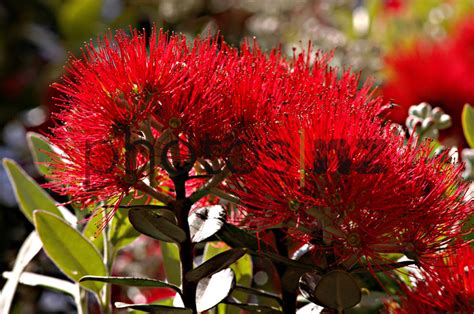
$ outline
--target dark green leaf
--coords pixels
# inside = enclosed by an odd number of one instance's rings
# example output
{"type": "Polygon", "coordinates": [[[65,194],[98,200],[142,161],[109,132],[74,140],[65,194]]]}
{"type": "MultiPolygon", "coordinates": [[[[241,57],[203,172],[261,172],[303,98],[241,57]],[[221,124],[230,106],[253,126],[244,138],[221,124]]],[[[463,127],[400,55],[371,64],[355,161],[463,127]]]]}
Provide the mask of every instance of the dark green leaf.
{"type": "Polygon", "coordinates": [[[236,285],[234,289],[234,291],[240,291],[250,294],[267,298],[270,298],[275,300],[280,303],[281,303],[281,299],[279,295],[274,294],[263,290],[252,288],[239,285],[236,285]]]}
{"type": "Polygon", "coordinates": [[[311,271],[315,270],[321,273],[324,272],[321,268],[315,265],[308,264],[293,260],[283,256],[270,252],[256,252],[252,253],[252,252],[249,254],[254,254],[258,256],[265,257],[269,259],[275,263],[299,269],[305,269],[309,271],[311,271]]]}
{"type": "Polygon", "coordinates": [[[348,314],[358,314],[377,313],[381,313],[380,310],[384,308],[384,304],[387,299],[389,299],[389,295],[385,293],[377,291],[370,291],[369,295],[363,295],[361,301],[357,306],[352,308],[345,311],[348,314]]]}
{"type": "Polygon", "coordinates": [[[28,220],[33,221],[33,210],[39,209],[50,212],[58,216],[62,217],[61,211],[59,211],[53,198],[34,181],[15,161],[8,159],[3,159],[3,164],[7,172],[10,182],[13,186],[15,195],[21,210],[28,220]]]}
{"type": "Polygon", "coordinates": [[[210,237],[220,230],[224,224],[226,215],[224,207],[220,205],[213,205],[199,208],[190,215],[188,219],[192,242],[200,242],[210,237]]]}
{"type": "Polygon", "coordinates": [[[225,223],[221,229],[215,234],[219,239],[227,244],[233,248],[247,248],[253,251],[275,251],[270,247],[268,247],[265,243],[261,242],[260,245],[256,237],[245,231],[231,224],[225,223]]]}
{"type": "Polygon", "coordinates": [[[28,132],[27,137],[28,145],[37,169],[42,175],[46,176],[50,175],[50,170],[47,164],[52,162],[51,154],[55,154],[52,149],[51,145],[45,137],[37,133],[33,132],[28,132]]]}
{"type": "Polygon", "coordinates": [[[462,124],[466,140],[471,148],[474,148],[474,107],[473,107],[468,104],[466,104],[463,109],[462,116],[462,124]]]}
{"type": "MultiPolygon", "coordinates": [[[[321,274],[325,272],[321,268],[316,266],[314,262],[315,262],[313,254],[303,253],[300,252],[300,254],[293,254],[293,256],[300,255],[298,262],[291,259],[287,259],[286,257],[282,257],[281,262],[277,262],[280,264],[285,265],[285,271],[281,278],[282,288],[288,291],[297,291],[300,277],[308,271],[308,270],[315,271],[321,274]]],[[[275,258],[275,256],[272,257],[275,258]]]]}
{"type": "Polygon", "coordinates": [[[340,270],[334,270],[322,276],[314,272],[310,272],[303,275],[300,279],[300,290],[305,298],[319,305],[337,310],[341,310],[348,309],[358,304],[361,300],[362,295],[361,290],[357,283],[354,279],[348,272],[340,270]]]}
{"type": "Polygon", "coordinates": [[[415,261],[401,261],[403,262],[398,262],[382,264],[372,266],[369,270],[368,266],[364,265],[358,266],[353,268],[350,272],[353,273],[368,272],[372,273],[373,271],[377,272],[386,271],[391,271],[396,269],[405,267],[410,266],[415,264],[415,261]]]}
{"type": "Polygon", "coordinates": [[[146,312],[160,314],[191,314],[194,312],[190,309],[186,308],[179,308],[160,305],[154,304],[128,304],[120,302],[116,302],[114,306],[118,309],[132,309],[141,311],[146,312]]]}
{"type": "Polygon", "coordinates": [[[175,221],[170,220],[170,217],[174,217],[174,215],[171,211],[164,209],[160,209],[160,211],[151,212],[150,210],[142,208],[131,208],[128,214],[130,222],[137,231],[153,238],[167,242],[175,242],[179,243],[184,241],[186,238],[186,234],[181,228],[176,225],[175,221]]]}
{"type": "Polygon", "coordinates": [[[275,314],[284,313],[272,307],[257,304],[241,303],[236,302],[224,301],[225,304],[235,306],[249,313],[254,313],[271,314],[275,314]]]}
{"type": "MultiPolygon", "coordinates": [[[[65,273],[68,277],[77,282],[83,277],[87,275],[103,276],[107,275],[107,271],[101,256],[95,247],[79,232],[58,216],[48,212],[35,210],[33,216],[36,229],[46,252],[51,259],[61,271],[65,273]]],[[[95,292],[99,293],[104,284],[96,282],[83,282],[82,286],[95,292]]]]}
{"type": "Polygon", "coordinates": [[[196,293],[196,305],[198,312],[203,312],[208,310],[214,307],[227,297],[235,284],[235,277],[233,271],[229,268],[227,268],[215,273],[210,277],[204,278],[200,280],[197,286],[196,293]]]}
{"type": "Polygon", "coordinates": [[[246,254],[246,249],[232,249],[225,252],[219,254],[208,260],[186,274],[186,280],[194,282],[198,281],[201,279],[212,275],[228,267],[239,259],[246,254]]]}
{"type": "Polygon", "coordinates": [[[147,278],[131,277],[124,277],[102,276],[85,276],[80,279],[80,282],[91,281],[95,281],[109,283],[119,285],[155,288],[169,288],[174,290],[179,293],[181,293],[180,288],[174,285],[165,282],[147,278]]]}

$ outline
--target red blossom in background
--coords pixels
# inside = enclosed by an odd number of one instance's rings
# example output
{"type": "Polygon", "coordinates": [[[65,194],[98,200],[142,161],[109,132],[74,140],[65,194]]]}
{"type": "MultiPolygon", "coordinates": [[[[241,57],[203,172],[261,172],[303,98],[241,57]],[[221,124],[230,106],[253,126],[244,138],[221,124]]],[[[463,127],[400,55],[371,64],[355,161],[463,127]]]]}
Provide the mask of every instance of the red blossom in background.
{"type": "Polygon", "coordinates": [[[457,26],[450,37],[435,43],[421,41],[415,42],[414,46],[406,49],[392,51],[385,57],[388,78],[383,89],[383,94],[387,100],[391,100],[401,106],[394,109],[390,116],[395,121],[403,124],[410,106],[423,102],[427,102],[434,106],[440,107],[453,118],[454,124],[452,128],[447,130],[448,136],[453,137],[452,141],[453,145],[464,145],[460,120],[462,109],[465,103],[474,103],[474,78],[472,74],[474,70],[474,23],[471,15],[457,26]]]}
{"type": "Polygon", "coordinates": [[[390,12],[400,12],[402,9],[404,5],[404,2],[408,0],[383,0],[384,6],[385,9],[390,12]]]}

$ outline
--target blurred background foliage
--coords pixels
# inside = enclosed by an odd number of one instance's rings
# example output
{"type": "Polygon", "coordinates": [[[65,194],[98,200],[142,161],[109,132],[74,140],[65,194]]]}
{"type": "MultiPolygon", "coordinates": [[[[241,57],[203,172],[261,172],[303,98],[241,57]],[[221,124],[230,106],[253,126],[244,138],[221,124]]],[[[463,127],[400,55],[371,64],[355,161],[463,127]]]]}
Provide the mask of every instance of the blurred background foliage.
{"type": "MultiPolygon", "coordinates": [[[[474,0],[114,0],[1,0],[0,8],[0,157],[16,158],[29,173],[35,175],[25,140],[25,132],[29,130],[47,132],[52,122],[48,117],[51,112],[57,110],[52,99],[56,93],[49,84],[60,79],[70,53],[79,57],[85,41],[92,40],[117,28],[136,28],[148,30],[154,25],[171,31],[183,33],[191,38],[197,35],[220,32],[227,42],[237,46],[246,38],[256,37],[259,44],[265,49],[280,47],[290,58],[295,50],[307,49],[309,40],[314,48],[334,52],[333,64],[359,71],[364,78],[373,77],[377,85],[382,85],[386,74],[383,62],[384,55],[410,45],[418,39],[438,41],[448,36],[456,22],[469,16],[474,9],[474,0]]],[[[10,269],[21,243],[32,228],[18,210],[4,170],[0,168],[0,228],[2,235],[0,246],[0,270],[10,269]]],[[[56,312],[50,302],[46,293],[38,289],[21,287],[18,298],[22,300],[21,313],[56,312]]],[[[45,273],[58,271],[42,257],[31,266],[45,273]]],[[[59,313],[68,308],[67,299],[64,304],[57,304],[59,313]]],[[[137,250],[141,252],[140,245],[127,253],[130,259],[137,250]]]]}

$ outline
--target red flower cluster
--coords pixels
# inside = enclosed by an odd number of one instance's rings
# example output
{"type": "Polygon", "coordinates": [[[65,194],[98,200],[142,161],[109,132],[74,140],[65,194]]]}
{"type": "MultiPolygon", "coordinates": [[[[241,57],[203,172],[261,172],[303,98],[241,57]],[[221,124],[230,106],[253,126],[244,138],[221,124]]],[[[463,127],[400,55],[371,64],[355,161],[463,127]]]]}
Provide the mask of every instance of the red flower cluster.
{"type": "Polygon", "coordinates": [[[54,85],[64,96],[58,100],[63,110],[56,115],[57,125],[52,131],[51,141],[62,152],[53,157],[51,183],[46,186],[60,193],[70,195],[73,199],[86,205],[125,195],[147,178],[165,184],[167,172],[192,165],[186,164],[187,160],[214,159],[236,153],[238,145],[237,136],[251,126],[272,121],[273,110],[285,102],[286,97],[281,86],[288,83],[284,78],[290,72],[278,52],[267,56],[255,46],[242,45],[240,54],[237,49],[231,48],[217,38],[196,39],[190,46],[184,36],[167,34],[153,30],[148,40],[146,36],[135,31],[129,36],[119,30],[113,38],[106,37],[95,46],[91,43],[86,47],[82,59],[72,58],[62,84],[54,85]],[[165,164],[172,146],[180,148],[173,151],[173,161],[165,164]]]}
{"type": "Polygon", "coordinates": [[[64,83],[57,86],[66,96],[60,100],[63,109],[57,116],[58,123],[50,140],[62,151],[55,157],[50,187],[88,205],[93,203],[122,197],[131,191],[143,189],[143,181],[149,180],[151,186],[167,185],[164,193],[174,193],[168,179],[184,168],[190,173],[195,160],[215,170],[225,164],[234,175],[225,188],[239,197],[247,226],[259,229],[280,225],[292,229],[290,234],[333,257],[327,267],[345,265],[349,268],[355,261],[371,265],[386,262],[384,253],[403,253],[416,260],[433,258],[461,235],[461,223],[473,212],[471,204],[463,201],[468,186],[460,178],[460,168],[446,163],[444,156],[430,158],[432,152],[428,146],[404,145],[403,140],[379,117],[384,110],[381,100],[373,97],[370,83],[359,89],[359,77],[345,71],[339,79],[337,70],[327,66],[330,56],[316,54],[314,61],[310,53],[297,55],[287,63],[276,50],[267,56],[255,46],[243,45],[240,52],[215,39],[196,39],[190,47],[183,36],[152,33],[148,45],[146,37],[135,32],[130,37],[119,31],[112,40],[105,39],[96,47],[88,45],[83,60],[73,59],[64,83]],[[168,146],[171,141],[178,141],[180,145],[168,146]]]}
{"type": "MultiPolygon", "coordinates": [[[[460,168],[445,162],[446,156],[431,158],[432,152],[429,145],[414,147],[407,145],[379,116],[384,110],[380,99],[372,98],[369,84],[358,90],[359,78],[346,71],[339,80],[336,69],[327,68],[326,57],[310,66],[301,54],[293,66],[291,81],[297,83],[298,96],[290,98],[271,128],[255,128],[252,140],[247,142],[251,154],[247,162],[253,166],[251,173],[235,175],[227,186],[228,190],[240,199],[243,216],[242,224],[257,230],[278,227],[290,228],[290,235],[314,245],[314,250],[334,258],[327,267],[344,265],[349,268],[356,262],[372,265],[391,262],[383,256],[387,253],[403,253],[417,261],[422,257],[426,260],[446,251],[446,247],[462,235],[461,224],[473,211],[472,204],[462,201],[469,188],[460,177],[460,168]]],[[[293,89],[290,84],[288,94],[293,89]]]]}
{"type": "Polygon", "coordinates": [[[400,314],[411,313],[464,313],[466,314],[474,312],[474,248],[467,246],[460,249],[453,255],[443,258],[438,258],[428,271],[423,272],[420,279],[416,277],[415,286],[411,288],[404,285],[403,289],[406,295],[401,297],[401,308],[395,312],[400,314]]]}
{"type": "Polygon", "coordinates": [[[455,143],[463,144],[460,117],[464,103],[474,103],[474,78],[472,74],[474,70],[474,19],[470,16],[456,27],[452,35],[440,42],[430,43],[423,41],[416,42],[414,46],[401,51],[398,49],[388,54],[385,59],[387,68],[388,78],[383,89],[384,96],[387,100],[391,100],[401,106],[394,109],[390,116],[397,122],[402,123],[406,117],[410,106],[423,102],[427,102],[434,106],[440,107],[453,118],[454,124],[447,134],[457,136],[455,143]]]}

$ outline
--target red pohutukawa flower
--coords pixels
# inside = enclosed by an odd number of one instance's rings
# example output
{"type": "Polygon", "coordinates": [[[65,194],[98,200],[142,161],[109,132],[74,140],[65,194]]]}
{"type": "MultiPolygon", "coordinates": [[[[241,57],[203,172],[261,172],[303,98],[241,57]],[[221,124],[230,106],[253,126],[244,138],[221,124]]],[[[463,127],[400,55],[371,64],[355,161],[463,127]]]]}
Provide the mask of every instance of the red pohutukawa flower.
{"type": "Polygon", "coordinates": [[[87,46],[82,60],[72,58],[63,83],[55,85],[66,95],[60,101],[62,111],[56,115],[57,125],[52,131],[51,140],[61,151],[52,164],[52,182],[48,186],[59,192],[73,196],[74,200],[89,204],[126,194],[146,178],[153,181],[163,173],[153,167],[161,163],[162,149],[168,143],[179,138],[189,139],[198,134],[219,134],[219,123],[229,116],[222,103],[227,81],[225,77],[232,67],[236,52],[212,39],[197,39],[189,46],[184,36],[159,34],[154,29],[147,44],[146,36],[135,31],[129,36],[119,30],[112,39],[106,37],[98,42],[97,48],[92,43],[87,46]],[[165,132],[166,136],[159,139],[165,132]]]}
{"type": "MultiPolygon", "coordinates": [[[[239,51],[229,47],[218,38],[195,39],[190,45],[184,36],[157,33],[154,29],[148,41],[144,34],[133,31],[130,37],[120,30],[111,38],[106,37],[95,46],[91,43],[86,48],[82,59],[72,59],[63,83],[55,85],[65,96],[59,100],[62,111],[56,115],[57,125],[52,132],[51,140],[61,151],[52,164],[51,188],[87,205],[126,194],[134,189],[141,189],[143,180],[148,180],[152,183],[166,180],[166,176],[189,171],[196,160],[209,160],[215,165],[218,158],[239,158],[239,141],[247,129],[273,121],[274,113],[287,102],[289,79],[290,70],[277,50],[268,56],[260,51],[257,45],[244,44],[239,51]]],[[[174,193],[166,187],[167,193],[174,193]]]]}
{"type": "MultiPolygon", "coordinates": [[[[289,228],[291,234],[302,240],[312,243],[317,251],[325,250],[326,256],[333,256],[330,267],[343,264],[350,268],[356,261],[375,267],[381,263],[387,263],[384,253],[403,253],[416,260],[434,256],[445,249],[448,243],[461,236],[461,224],[473,211],[471,204],[461,201],[468,188],[460,177],[461,168],[445,163],[445,156],[429,158],[432,152],[428,144],[417,147],[404,146],[403,139],[397,135],[378,116],[383,107],[379,99],[372,99],[367,86],[357,92],[358,78],[346,71],[338,81],[335,69],[330,69],[323,63],[316,63],[310,71],[294,71],[295,75],[310,85],[303,88],[302,98],[294,97],[272,128],[255,128],[252,140],[246,142],[250,156],[246,161],[253,170],[246,174],[235,174],[229,186],[229,191],[239,198],[244,218],[242,223],[254,229],[261,230],[276,226],[289,228]],[[306,114],[300,114],[302,105],[312,109],[306,114]]],[[[299,62],[306,62],[302,59],[295,64],[295,68],[305,68],[299,62]]]]}
{"type": "Polygon", "coordinates": [[[404,284],[402,286],[405,295],[401,297],[401,308],[395,312],[400,314],[409,313],[461,313],[466,314],[474,312],[474,249],[468,246],[458,249],[453,255],[438,258],[434,264],[415,278],[413,287],[409,287],[404,284]]]}
{"type": "MultiPolygon", "coordinates": [[[[472,75],[474,68],[474,54],[472,53],[474,45],[474,25],[472,15],[456,27],[455,31],[448,38],[436,43],[432,43],[425,41],[418,41],[411,47],[403,50],[397,49],[386,56],[387,80],[383,89],[383,93],[387,100],[391,100],[401,106],[394,109],[390,117],[402,124],[407,116],[409,107],[422,102],[427,102],[435,106],[439,106],[456,121],[460,121],[461,112],[465,103],[474,103],[474,79],[472,75]]],[[[455,123],[453,127],[447,131],[450,136],[454,136],[455,143],[463,144],[461,123],[455,123]]]]}

